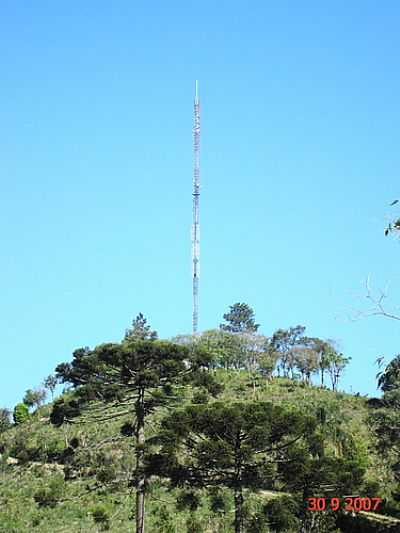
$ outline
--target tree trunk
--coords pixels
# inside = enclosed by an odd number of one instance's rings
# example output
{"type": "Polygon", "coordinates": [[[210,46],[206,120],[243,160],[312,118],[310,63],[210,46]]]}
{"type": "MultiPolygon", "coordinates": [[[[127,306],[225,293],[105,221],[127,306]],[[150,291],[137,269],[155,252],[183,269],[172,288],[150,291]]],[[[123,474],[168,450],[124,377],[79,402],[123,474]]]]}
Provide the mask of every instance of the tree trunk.
{"type": "Polygon", "coordinates": [[[136,405],[137,428],[136,429],[136,442],[137,446],[136,457],[136,474],[137,478],[136,499],[136,533],[145,533],[145,522],[144,524],[145,516],[145,478],[143,470],[144,464],[144,446],[145,442],[144,423],[144,389],[140,389],[136,405]]]}
{"type": "Polygon", "coordinates": [[[235,514],[234,529],[235,533],[242,533],[243,529],[243,496],[241,487],[236,487],[234,496],[235,510],[235,514]]]}

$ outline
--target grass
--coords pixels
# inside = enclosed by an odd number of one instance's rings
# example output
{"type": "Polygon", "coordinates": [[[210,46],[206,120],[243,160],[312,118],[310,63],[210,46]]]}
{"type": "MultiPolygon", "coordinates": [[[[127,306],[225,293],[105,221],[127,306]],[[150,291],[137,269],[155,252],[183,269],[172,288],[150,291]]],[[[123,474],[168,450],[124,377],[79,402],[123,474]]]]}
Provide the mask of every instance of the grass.
{"type": "MultiPolygon", "coordinates": [[[[100,468],[105,464],[115,469],[117,478],[133,471],[134,465],[132,438],[119,439],[121,423],[131,420],[129,416],[100,423],[91,422],[56,428],[49,423],[50,404],[39,409],[29,421],[0,435],[0,450],[2,454],[0,465],[0,533],[29,533],[33,531],[44,533],[98,532],[125,533],[133,531],[134,497],[132,490],[123,479],[109,487],[102,486],[96,477],[100,468]],[[75,437],[79,443],[74,459],[82,465],[78,476],[64,482],[60,473],[52,470],[50,466],[75,437]],[[56,502],[46,502],[46,491],[50,487],[55,492],[56,502]],[[7,456],[18,457],[19,465],[7,465],[7,456]],[[39,502],[41,490],[45,503],[39,502]]],[[[218,401],[248,401],[259,400],[292,406],[313,414],[317,408],[324,408],[329,419],[340,421],[344,431],[353,436],[354,443],[364,454],[367,467],[367,481],[378,483],[389,492],[392,482],[388,468],[375,450],[376,445],[368,424],[369,411],[365,398],[339,393],[283,378],[258,379],[254,390],[252,376],[247,372],[216,370],[216,377],[226,388],[218,401]]],[[[227,533],[232,531],[232,506],[219,515],[211,513],[209,499],[203,494],[200,507],[196,512],[178,511],[175,506],[176,492],[168,491],[163,483],[156,480],[147,498],[146,507],[146,523],[148,532],[183,533],[196,531],[215,533],[227,533]]],[[[164,410],[160,410],[150,417],[147,431],[149,437],[155,432],[164,410]]],[[[249,494],[248,505],[255,508],[263,498],[276,497],[272,494],[249,494]]],[[[191,399],[189,391],[185,401],[191,399]]]]}

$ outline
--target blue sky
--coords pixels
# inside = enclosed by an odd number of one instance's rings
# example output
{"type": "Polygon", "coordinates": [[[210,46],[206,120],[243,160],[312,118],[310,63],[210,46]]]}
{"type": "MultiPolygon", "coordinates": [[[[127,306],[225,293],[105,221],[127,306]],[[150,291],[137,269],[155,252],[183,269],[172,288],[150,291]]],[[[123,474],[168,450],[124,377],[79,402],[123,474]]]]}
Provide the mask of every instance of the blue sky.
{"type": "Polygon", "coordinates": [[[367,310],[363,283],[369,273],[376,289],[391,281],[388,308],[400,305],[399,242],[382,234],[389,217],[398,213],[387,205],[400,194],[398,179],[399,170],[400,8],[398,2],[348,1],[151,2],[41,2],[3,1],[0,22],[1,262],[0,293],[1,350],[0,405],[12,407],[28,388],[35,387],[78,347],[120,340],[133,317],[141,310],[163,338],[191,331],[191,265],[192,115],[194,80],[199,79],[201,106],[201,237],[200,330],[217,327],[230,304],[241,301],[252,305],[263,333],[270,336],[275,329],[304,324],[308,335],[337,339],[343,352],[353,358],[341,385],[347,391],[376,394],[374,359],[383,354],[388,360],[399,351],[399,323],[378,316],[350,322],[351,309],[367,310]]]}

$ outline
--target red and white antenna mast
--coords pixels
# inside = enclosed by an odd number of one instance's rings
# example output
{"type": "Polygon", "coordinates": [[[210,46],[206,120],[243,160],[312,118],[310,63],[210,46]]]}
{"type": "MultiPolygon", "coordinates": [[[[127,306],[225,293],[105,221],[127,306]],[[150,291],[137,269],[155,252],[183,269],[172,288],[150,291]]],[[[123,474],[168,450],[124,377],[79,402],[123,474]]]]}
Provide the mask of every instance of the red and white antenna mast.
{"type": "Polygon", "coordinates": [[[198,329],[198,297],[199,285],[200,263],[200,237],[199,214],[200,180],[200,103],[198,93],[198,82],[196,79],[195,86],[194,111],[193,144],[194,142],[194,163],[193,186],[193,214],[192,237],[192,256],[193,268],[192,272],[193,282],[193,334],[196,334],[198,329]]]}

